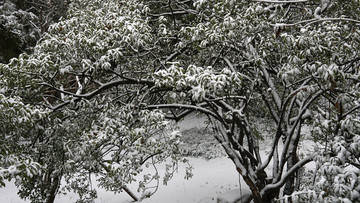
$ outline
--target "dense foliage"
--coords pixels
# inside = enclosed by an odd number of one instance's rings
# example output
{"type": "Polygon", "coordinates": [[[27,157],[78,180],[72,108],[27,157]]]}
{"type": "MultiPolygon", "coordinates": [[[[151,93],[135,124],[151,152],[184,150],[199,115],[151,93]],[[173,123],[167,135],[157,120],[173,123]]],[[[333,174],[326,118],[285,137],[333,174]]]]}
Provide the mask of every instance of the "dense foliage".
{"type": "Polygon", "coordinates": [[[124,62],[124,70],[130,76],[142,73],[146,74],[146,69],[132,68],[136,61],[118,58],[123,54],[130,56],[136,54],[136,50],[128,50],[128,46],[141,47],[141,38],[148,39],[146,23],[139,15],[141,6],[130,2],[124,7],[115,6],[121,2],[107,2],[94,5],[72,4],[69,18],[51,26],[31,55],[22,54],[18,59],[14,59],[7,65],[1,65],[1,74],[2,94],[6,102],[16,96],[23,108],[8,105],[5,112],[1,112],[2,126],[14,127],[14,130],[1,131],[2,140],[6,140],[2,165],[4,172],[1,177],[6,178],[16,177],[16,183],[20,188],[20,196],[35,202],[53,202],[56,193],[72,189],[79,194],[79,201],[90,201],[97,196],[91,187],[91,174],[95,174],[99,185],[110,191],[119,192],[124,190],[137,199],[128,189],[125,185],[138,179],[140,191],[145,191],[151,181],[158,181],[162,175],[165,184],[171,177],[177,166],[177,161],[187,161],[179,158],[179,133],[171,128],[171,123],[165,120],[165,114],[159,110],[151,111],[141,108],[142,99],[138,89],[152,84],[148,81],[130,81],[112,77],[107,72],[109,60],[115,59],[124,62]],[[142,167],[151,167],[168,159],[167,174],[160,174],[156,171],[152,174],[146,174],[140,179],[136,176],[142,172],[142,167]],[[22,175],[21,171],[15,171],[14,167],[19,168],[23,162],[28,160],[27,164],[36,169],[22,175]],[[59,191],[62,177],[67,183],[64,189],[59,191]],[[114,8],[108,17],[101,9],[114,8]],[[7,111],[12,112],[18,108],[20,113],[7,114],[7,111]],[[20,124],[15,120],[28,121],[28,124],[20,124]],[[106,23],[115,28],[110,33],[106,23]],[[111,88],[123,84],[114,92],[111,88]],[[89,94],[86,99],[81,99],[82,94],[89,94]],[[31,111],[23,116],[21,111],[31,111]],[[143,32],[131,32],[141,28],[143,32]],[[8,156],[16,157],[9,161],[8,156]],[[124,41],[117,41],[121,37],[124,41]]]}
{"type": "MultiPolygon", "coordinates": [[[[0,157],[2,172],[0,178],[16,177],[22,197],[38,201],[46,200],[51,203],[59,189],[61,177],[67,181],[66,187],[78,192],[82,201],[91,201],[96,195],[91,189],[91,174],[96,174],[101,186],[111,191],[119,192],[124,190],[131,194],[126,187],[150,162],[157,163],[171,157],[172,161],[164,180],[167,181],[180,158],[179,134],[171,128],[169,120],[179,121],[191,112],[198,112],[207,117],[214,128],[214,136],[234,163],[237,170],[253,193],[254,202],[271,202],[279,199],[308,201],[343,202],[359,202],[360,178],[360,111],[360,57],[359,2],[355,0],[345,1],[328,0],[318,1],[252,1],[220,0],[172,1],[79,0],[71,2],[67,18],[52,24],[34,49],[34,54],[24,54],[5,65],[0,65],[1,103],[5,108],[0,113],[2,126],[7,126],[0,133],[4,141],[0,157]],[[259,151],[259,127],[251,122],[258,117],[267,117],[273,129],[271,151],[266,157],[261,157],[259,151]],[[301,169],[314,160],[317,167],[310,182],[301,182],[301,169]],[[302,138],[314,141],[314,150],[299,155],[299,149],[302,138]],[[305,132],[304,128],[310,128],[312,132],[305,132]]],[[[160,178],[158,173],[143,177],[145,181],[140,181],[140,188],[145,189],[148,180],[160,178]]]]}
{"type": "Polygon", "coordinates": [[[42,33],[46,31],[50,24],[57,21],[61,17],[65,16],[69,2],[65,0],[5,0],[0,2],[0,63],[7,63],[11,58],[15,57],[24,52],[31,53],[32,49],[40,38],[42,33]]]}

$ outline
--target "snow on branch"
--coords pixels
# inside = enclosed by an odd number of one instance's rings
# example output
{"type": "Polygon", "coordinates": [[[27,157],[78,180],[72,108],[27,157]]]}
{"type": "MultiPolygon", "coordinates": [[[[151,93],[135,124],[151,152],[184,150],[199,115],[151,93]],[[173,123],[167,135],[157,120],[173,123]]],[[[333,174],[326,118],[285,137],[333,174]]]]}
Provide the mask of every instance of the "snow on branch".
{"type": "Polygon", "coordinates": [[[343,119],[354,112],[355,111],[359,109],[360,109],[360,105],[358,105],[354,107],[347,112],[342,115],[340,119],[343,119]]]}
{"type": "MultiPolygon", "coordinates": [[[[123,185],[122,188],[134,201],[139,201],[139,198],[125,185],[123,185]]],[[[109,169],[104,163],[101,162],[99,163],[106,172],[108,173],[112,172],[109,169]]]]}
{"type": "Polygon", "coordinates": [[[166,12],[158,14],[149,14],[151,13],[147,14],[152,17],[168,16],[179,15],[190,14],[188,13],[193,14],[197,15],[196,14],[198,13],[194,10],[190,9],[185,9],[187,10],[181,10],[169,12],[166,12]]]}
{"type": "Polygon", "coordinates": [[[289,27],[296,26],[305,27],[312,24],[329,21],[346,21],[360,24],[360,21],[355,19],[347,18],[314,18],[312,19],[306,20],[294,23],[287,24],[283,23],[270,24],[272,25],[270,26],[279,27],[289,27]],[[303,25],[304,24],[306,25],[303,25]]]}
{"type": "MultiPolygon", "coordinates": [[[[225,96],[219,97],[212,99],[206,99],[207,101],[211,101],[213,102],[223,100],[229,99],[238,100],[244,100],[248,99],[244,96],[232,95],[228,95],[230,96],[225,96]]],[[[254,97],[249,98],[252,99],[254,99],[254,97]]]]}
{"type": "MultiPolygon", "coordinates": [[[[110,82],[103,84],[92,92],[86,94],[82,94],[78,91],[76,94],[68,91],[63,90],[62,88],[58,88],[50,84],[46,83],[40,83],[40,85],[46,86],[55,90],[56,91],[60,92],[60,93],[72,96],[76,98],[75,101],[78,101],[82,99],[82,98],[86,99],[90,99],[104,91],[111,88],[119,85],[128,84],[143,84],[151,86],[155,85],[152,81],[148,80],[138,80],[130,78],[127,80],[118,80],[110,82]]],[[[70,101],[66,101],[53,107],[51,107],[52,111],[55,111],[71,103],[70,101]]]]}
{"type": "Polygon", "coordinates": [[[308,163],[314,160],[312,159],[318,154],[313,154],[307,157],[306,157],[297,163],[284,174],[281,179],[277,183],[271,184],[268,185],[263,188],[260,193],[263,195],[268,191],[270,191],[273,189],[282,187],[286,182],[289,177],[293,174],[299,169],[304,166],[308,163]]]}
{"type": "MultiPolygon", "coordinates": [[[[127,84],[146,84],[152,86],[155,84],[153,82],[148,80],[143,80],[129,79],[127,80],[118,80],[107,83],[101,86],[97,89],[92,92],[87,94],[81,95],[81,97],[83,97],[87,99],[89,99],[93,97],[103,91],[107,89],[109,89],[118,85],[127,84]]],[[[80,96],[79,94],[78,96],[80,96]]]]}
{"type": "Polygon", "coordinates": [[[251,0],[254,2],[269,3],[281,4],[296,3],[304,3],[309,1],[307,0],[291,0],[287,1],[285,0],[281,1],[277,0],[251,0]]]}
{"type": "Polygon", "coordinates": [[[203,113],[207,115],[209,115],[215,118],[217,117],[217,115],[211,111],[205,108],[198,106],[191,105],[179,104],[160,104],[158,105],[150,105],[149,104],[148,109],[152,109],[169,108],[186,109],[195,110],[203,113]]]}
{"type": "Polygon", "coordinates": [[[186,47],[182,48],[181,50],[177,51],[166,58],[165,62],[170,62],[171,61],[178,56],[184,52],[184,51],[188,48],[186,47]]]}
{"type": "Polygon", "coordinates": [[[130,79],[124,80],[118,80],[110,82],[107,83],[102,85],[98,88],[92,92],[85,94],[74,94],[74,93],[59,89],[59,88],[54,87],[54,86],[47,83],[40,83],[40,85],[48,86],[49,87],[59,92],[76,97],[88,99],[90,99],[98,94],[103,91],[107,89],[109,89],[118,85],[127,84],[144,84],[152,86],[155,84],[151,81],[147,80],[139,80],[128,78],[130,79]]]}
{"type": "Polygon", "coordinates": [[[270,92],[273,98],[277,108],[280,109],[281,109],[282,104],[281,99],[277,92],[276,93],[275,89],[276,91],[275,86],[272,80],[272,79],[269,74],[265,67],[262,67],[262,71],[264,75],[266,82],[269,87],[270,92]]]}
{"type": "Polygon", "coordinates": [[[58,110],[59,109],[60,109],[65,106],[70,104],[72,102],[68,101],[65,101],[67,102],[64,102],[55,106],[51,108],[52,112],[54,112],[58,110]]]}

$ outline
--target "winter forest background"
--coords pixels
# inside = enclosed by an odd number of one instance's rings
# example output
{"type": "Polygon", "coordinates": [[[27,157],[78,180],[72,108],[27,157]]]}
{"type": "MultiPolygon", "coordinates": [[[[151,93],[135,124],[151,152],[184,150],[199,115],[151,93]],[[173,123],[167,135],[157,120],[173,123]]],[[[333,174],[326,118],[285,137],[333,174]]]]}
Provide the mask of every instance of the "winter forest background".
{"type": "Polygon", "coordinates": [[[178,176],[177,170],[184,170],[185,179],[192,179],[194,169],[189,160],[204,158],[227,157],[233,164],[233,168],[250,192],[246,194],[256,203],[273,202],[360,202],[360,1],[354,0],[106,0],[2,0],[0,6],[0,184],[3,188],[12,180],[17,187],[19,197],[34,202],[54,202],[56,195],[68,192],[77,193],[78,202],[96,202],[97,189],[129,195],[133,200],[144,201],[156,192],[157,186],[167,183],[178,176]],[[177,125],[190,117],[206,121],[200,129],[181,130],[177,125]],[[138,188],[129,190],[128,185],[135,183],[138,188]]]}

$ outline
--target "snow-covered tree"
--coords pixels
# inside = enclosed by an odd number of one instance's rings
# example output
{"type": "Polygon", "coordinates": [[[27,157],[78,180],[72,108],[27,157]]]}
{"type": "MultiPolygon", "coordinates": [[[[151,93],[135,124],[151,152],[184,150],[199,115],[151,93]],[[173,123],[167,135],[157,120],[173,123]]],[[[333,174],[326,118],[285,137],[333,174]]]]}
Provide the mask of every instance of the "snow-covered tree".
{"type": "Polygon", "coordinates": [[[0,127],[1,145],[0,152],[1,150],[0,161],[1,164],[0,169],[0,184],[4,187],[4,180],[18,176],[20,174],[26,177],[31,177],[35,174],[39,167],[35,160],[27,153],[28,149],[21,147],[28,144],[28,136],[36,131],[37,126],[36,122],[46,116],[47,112],[40,108],[29,105],[25,105],[21,100],[21,98],[15,97],[6,97],[4,94],[0,93],[0,127]],[[18,127],[23,126],[25,127],[18,127]]]}
{"type": "MultiPolygon", "coordinates": [[[[357,1],[342,2],[332,1],[313,2],[301,1],[262,1],[255,3],[232,1],[195,1],[193,11],[179,3],[175,5],[163,3],[164,8],[167,4],[168,11],[152,16],[163,16],[160,26],[163,32],[177,26],[175,38],[180,40],[173,45],[177,48],[178,57],[165,69],[157,71],[154,75],[157,87],[168,89],[172,104],[153,105],[149,108],[165,108],[188,109],[188,111],[199,111],[208,116],[213,123],[218,134],[217,138],[252,191],[255,202],[269,202],[279,198],[281,188],[284,188],[284,195],[298,198],[293,191],[305,188],[299,187],[300,169],[309,162],[315,160],[318,166],[311,189],[311,198],[327,201],[358,201],[359,177],[358,125],[359,107],[359,60],[358,56],[359,40],[358,19],[359,9],[357,1]],[[260,157],[256,126],[250,122],[256,116],[267,116],[272,119],[274,129],[272,149],[267,157],[260,157]],[[319,148],[306,154],[299,154],[300,140],[304,138],[315,139],[319,148]],[[194,17],[186,26],[181,23],[180,13],[194,17]],[[303,133],[305,127],[312,129],[312,134],[303,133]],[[262,115],[257,109],[261,107],[262,115]],[[176,5],[180,9],[175,12],[176,5]]],[[[173,118],[177,119],[187,113],[182,111],[173,118]]]]}
{"type": "Polygon", "coordinates": [[[30,46],[34,46],[36,42],[40,37],[40,33],[35,24],[37,23],[38,19],[33,13],[24,11],[16,8],[16,5],[11,2],[0,2],[0,63],[8,62],[11,58],[16,57],[21,53],[27,50],[30,46]]]}
{"type": "Polygon", "coordinates": [[[5,0],[0,2],[0,63],[7,63],[12,57],[18,57],[22,52],[31,53],[32,49],[40,38],[41,34],[45,32],[50,24],[57,21],[59,18],[64,16],[67,10],[68,1],[64,0],[5,0]]]}
{"type": "Polygon", "coordinates": [[[126,183],[131,182],[149,160],[161,161],[170,156],[175,162],[179,159],[177,148],[177,133],[161,136],[160,131],[169,133],[167,119],[178,121],[193,111],[204,114],[214,126],[215,136],[252,192],[254,202],[272,202],[278,199],[307,199],[313,201],[359,201],[359,137],[360,83],[358,50],[360,41],[359,20],[360,8],[357,0],[343,1],[278,1],[262,0],[252,1],[220,0],[172,1],[78,0],[70,5],[68,17],[60,22],[53,24],[35,48],[34,54],[21,56],[2,68],[2,83],[9,87],[2,92],[8,98],[15,95],[30,104],[44,107],[50,114],[43,122],[30,157],[43,167],[40,176],[30,179],[25,177],[22,186],[27,189],[32,181],[38,183],[31,194],[23,193],[24,197],[32,194],[43,199],[47,195],[56,193],[58,185],[53,183],[63,176],[68,182],[68,186],[78,191],[83,201],[94,197],[89,187],[89,174],[98,174],[101,185],[111,191],[122,191],[126,183]],[[259,116],[269,118],[273,129],[271,151],[264,157],[260,157],[258,127],[251,122],[259,116]],[[311,183],[301,184],[301,169],[313,160],[318,164],[311,183]],[[302,139],[314,140],[314,150],[300,153],[300,144],[302,139]],[[40,181],[47,176],[52,182],[40,181]]]}
{"type": "Polygon", "coordinates": [[[155,181],[158,185],[161,176],[165,184],[176,170],[178,161],[186,162],[180,155],[178,147],[180,134],[172,128],[171,123],[165,119],[165,113],[142,108],[146,104],[141,95],[147,88],[155,83],[148,80],[151,70],[143,68],[141,63],[136,61],[138,50],[147,49],[146,43],[152,40],[147,20],[141,17],[148,7],[138,2],[116,1],[81,1],[71,4],[68,18],[50,27],[49,32],[45,34],[31,55],[23,54],[17,59],[13,59],[9,64],[0,66],[1,72],[0,79],[5,109],[0,118],[4,118],[3,126],[8,126],[1,133],[5,140],[1,165],[4,169],[1,178],[16,178],[20,196],[35,202],[53,202],[57,193],[72,190],[78,193],[81,201],[92,201],[97,195],[91,186],[95,176],[100,186],[110,191],[117,192],[125,191],[136,200],[144,197],[138,197],[125,186],[134,181],[139,181],[139,190],[146,196],[151,195],[153,190],[148,191],[149,184],[155,181]],[[154,174],[143,174],[142,178],[137,177],[145,167],[152,167],[167,160],[166,174],[159,174],[155,167],[154,174]],[[117,76],[115,71],[120,71],[111,66],[122,63],[123,77],[117,76]],[[18,112],[7,114],[14,111],[7,103],[16,101],[18,112]],[[64,179],[67,183],[62,190],[60,180],[64,179]],[[14,166],[25,168],[16,172],[14,166]],[[24,119],[24,124],[18,123],[24,119]],[[84,94],[88,94],[85,99],[84,94]]]}

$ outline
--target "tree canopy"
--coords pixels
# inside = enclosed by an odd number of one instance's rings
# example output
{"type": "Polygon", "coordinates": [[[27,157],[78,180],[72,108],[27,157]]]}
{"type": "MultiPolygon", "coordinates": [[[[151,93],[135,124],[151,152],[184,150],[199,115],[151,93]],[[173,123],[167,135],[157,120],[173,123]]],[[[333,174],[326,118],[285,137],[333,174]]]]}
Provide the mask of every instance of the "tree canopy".
{"type": "MultiPolygon", "coordinates": [[[[164,161],[170,157],[172,161],[164,177],[165,182],[170,178],[179,161],[184,161],[179,150],[179,133],[171,127],[171,121],[177,121],[196,111],[208,118],[214,129],[215,136],[252,192],[254,202],[271,202],[283,199],[304,201],[355,202],[360,200],[360,122],[359,118],[360,102],[359,48],[360,44],[360,9],[358,0],[342,1],[330,0],[316,1],[308,0],[288,1],[184,0],[134,1],[116,0],[77,0],[70,3],[67,18],[51,25],[38,42],[32,54],[23,54],[0,66],[0,106],[1,140],[0,168],[0,183],[5,178],[16,178],[22,197],[37,201],[52,202],[59,189],[62,177],[67,181],[66,187],[79,193],[81,201],[92,201],[96,194],[90,187],[90,174],[97,174],[101,186],[110,191],[119,192],[124,190],[131,194],[125,186],[134,180],[144,167],[164,161]],[[266,157],[260,157],[258,128],[252,121],[259,117],[268,118],[273,129],[271,151],[266,157]],[[314,160],[317,167],[309,181],[301,183],[301,168],[314,160]],[[298,154],[302,139],[314,140],[315,148],[306,154],[298,154]]],[[[144,177],[139,186],[145,190],[149,180],[159,180],[159,174],[155,173],[144,177]]]]}

